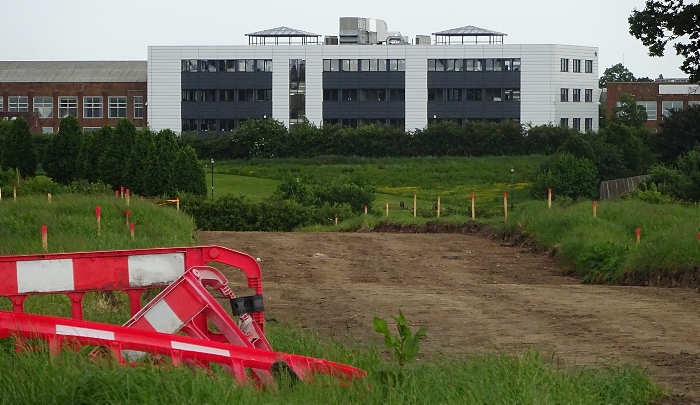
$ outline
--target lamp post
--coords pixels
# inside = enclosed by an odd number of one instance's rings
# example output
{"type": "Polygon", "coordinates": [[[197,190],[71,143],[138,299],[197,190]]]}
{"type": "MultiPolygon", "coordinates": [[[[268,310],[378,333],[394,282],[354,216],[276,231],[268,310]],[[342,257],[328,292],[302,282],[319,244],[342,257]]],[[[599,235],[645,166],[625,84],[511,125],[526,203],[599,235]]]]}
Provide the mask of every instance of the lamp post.
{"type": "Polygon", "coordinates": [[[511,176],[510,186],[511,192],[511,208],[510,206],[511,212],[513,209],[513,202],[514,198],[513,193],[514,188],[513,179],[514,173],[514,169],[512,166],[510,170],[511,176]]]}
{"type": "Polygon", "coordinates": [[[212,200],[214,197],[214,160],[212,157],[211,162],[211,188],[212,200]]]}

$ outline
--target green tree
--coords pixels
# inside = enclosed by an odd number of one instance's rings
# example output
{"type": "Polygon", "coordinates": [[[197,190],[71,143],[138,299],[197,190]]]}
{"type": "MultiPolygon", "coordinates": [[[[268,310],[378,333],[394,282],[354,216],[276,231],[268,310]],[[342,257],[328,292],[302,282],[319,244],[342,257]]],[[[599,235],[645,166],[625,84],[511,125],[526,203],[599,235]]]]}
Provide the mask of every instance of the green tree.
{"type": "Polygon", "coordinates": [[[32,177],[36,174],[36,170],[38,165],[37,154],[35,150],[29,125],[24,118],[19,117],[13,120],[11,128],[5,133],[2,151],[2,169],[18,169],[22,177],[32,177]]]}
{"type": "Polygon", "coordinates": [[[606,69],[603,74],[599,79],[599,88],[605,88],[608,82],[632,82],[637,81],[633,73],[621,63],[618,63],[606,69]]]}
{"type": "Polygon", "coordinates": [[[68,116],[61,119],[58,132],[51,140],[44,155],[43,169],[52,180],[58,183],[66,185],[78,179],[81,174],[80,160],[79,160],[82,141],[82,131],[80,125],[76,117],[68,116]]]}
{"type": "Polygon", "coordinates": [[[140,131],[137,131],[134,142],[127,164],[127,179],[126,183],[133,193],[141,195],[148,195],[148,191],[151,165],[150,167],[149,154],[153,148],[155,143],[155,136],[151,130],[146,128],[140,131]]]}
{"type": "Polygon", "coordinates": [[[541,199],[546,198],[548,189],[551,188],[555,197],[568,197],[576,200],[580,198],[595,198],[599,182],[596,168],[593,162],[587,159],[582,158],[578,158],[567,152],[563,152],[554,156],[551,166],[549,168],[538,174],[531,188],[531,193],[534,198],[541,199]]]}
{"type": "Polygon", "coordinates": [[[278,152],[281,148],[286,139],[288,132],[284,124],[276,120],[270,119],[265,119],[261,120],[247,120],[240,124],[233,134],[231,138],[234,157],[245,158],[249,159],[254,157],[269,158],[278,156],[278,152]]]}
{"type": "Polygon", "coordinates": [[[638,105],[634,96],[628,93],[624,93],[620,95],[619,106],[616,106],[613,110],[611,120],[616,123],[636,128],[642,127],[647,120],[648,116],[645,107],[641,105],[638,105]]]}
{"type": "Polygon", "coordinates": [[[622,152],[623,162],[626,169],[624,173],[619,173],[619,177],[627,177],[642,174],[647,169],[651,162],[649,160],[651,153],[640,137],[637,136],[634,129],[628,126],[612,123],[600,133],[604,136],[604,142],[617,148],[622,152]]]}
{"type": "Polygon", "coordinates": [[[105,138],[106,145],[98,161],[98,172],[103,182],[111,185],[116,189],[122,186],[126,186],[128,182],[127,161],[130,157],[136,130],[134,125],[126,119],[122,119],[118,123],[111,135],[109,139],[105,138]]]}
{"type": "Polygon", "coordinates": [[[91,182],[100,181],[108,183],[101,175],[99,171],[99,161],[111,141],[113,134],[113,127],[106,125],[96,131],[83,135],[83,141],[80,154],[81,175],[80,177],[91,182]]]}
{"type": "Polygon", "coordinates": [[[206,187],[205,172],[201,163],[198,159],[195,151],[190,145],[185,145],[178,152],[175,168],[177,174],[174,178],[174,189],[181,192],[191,193],[197,195],[206,195],[206,187]]]}
{"type": "Polygon", "coordinates": [[[558,152],[567,152],[578,158],[584,158],[595,162],[595,155],[592,147],[588,140],[584,136],[580,135],[572,135],[566,140],[558,152]]]}
{"type": "Polygon", "coordinates": [[[663,121],[660,125],[662,129],[653,142],[653,148],[663,162],[671,163],[679,156],[693,147],[700,141],[700,105],[696,105],[680,110],[673,110],[663,121]]]}
{"type": "Polygon", "coordinates": [[[700,23],[698,19],[700,15],[700,3],[688,4],[683,0],[646,0],[644,9],[640,11],[635,8],[628,20],[630,34],[641,41],[649,50],[650,56],[663,57],[667,44],[672,44],[677,54],[685,59],[680,68],[689,75],[692,82],[700,82],[700,23]]]}
{"type": "Polygon", "coordinates": [[[179,149],[175,134],[170,129],[162,130],[155,134],[155,139],[152,147],[148,155],[148,179],[146,183],[148,195],[157,196],[173,196],[175,192],[175,166],[179,149]]]}

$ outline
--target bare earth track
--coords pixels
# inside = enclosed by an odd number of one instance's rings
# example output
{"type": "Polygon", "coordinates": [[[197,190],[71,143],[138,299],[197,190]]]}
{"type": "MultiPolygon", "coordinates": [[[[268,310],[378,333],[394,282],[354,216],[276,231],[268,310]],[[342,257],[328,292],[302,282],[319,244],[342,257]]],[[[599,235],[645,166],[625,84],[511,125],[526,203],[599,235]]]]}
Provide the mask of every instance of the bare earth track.
{"type": "MultiPolygon", "coordinates": [[[[677,403],[700,403],[700,295],[697,290],[648,287],[620,287],[584,285],[577,279],[564,276],[549,255],[531,253],[523,249],[501,246],[499,242],[485,237],[457,234],[345,233],[261,233],[203,232],[197,235],[202,244],[226,246],[261,258],[266,314],[268,319],[310,327],[325,335],[342,339],[350,337],[363,342],[373,339],[372,320],[374,315],[387,317],[401,309],[413,324],[428,327],[428,338],[422,341],[422,352],[428,356],[440,353],[460,355],[497,349],[516,353],[532,346],[570,363],[589,365],[612,357],[648,367],[653,377],[679,396],[677,403]]],[[[225,269],[233,287],[240,284],[240,271],[225,269]]]]}

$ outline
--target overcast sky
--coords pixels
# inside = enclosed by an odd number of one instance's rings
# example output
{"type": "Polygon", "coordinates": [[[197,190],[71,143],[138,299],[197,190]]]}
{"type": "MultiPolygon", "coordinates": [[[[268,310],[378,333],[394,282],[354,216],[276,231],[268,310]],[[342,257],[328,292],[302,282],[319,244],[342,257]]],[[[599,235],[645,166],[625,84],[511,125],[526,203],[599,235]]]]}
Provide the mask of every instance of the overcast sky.
{"type": "Polygon", "coordinates": [[[634,8],[643,9],[644,0],[502,0],[498,1],[470,0],[401,0],[389,1],[367,0],[338,1],[302,0],[291,1],[275,0],[123,0],[111,1],[89,0],[0,0],[3,22],[0,26],[0,60],[146,60],[148,45],[228,45],[247,44],[246,33],[282,26],[300,29],[322,35],[337,35],[340,16],[368,17],[386,20],[389,31],[398,31],[411,38],[421,34],[470,25],[506,33],[505,42],[511,44],[567,44],[599,47],[600,75],[606,67],[622,62],[638,77],[686,77],[679,69],[681,61],[672,48],[664,58],[651,58],[640,42],[629,35],[627,19],[634,8]]]}

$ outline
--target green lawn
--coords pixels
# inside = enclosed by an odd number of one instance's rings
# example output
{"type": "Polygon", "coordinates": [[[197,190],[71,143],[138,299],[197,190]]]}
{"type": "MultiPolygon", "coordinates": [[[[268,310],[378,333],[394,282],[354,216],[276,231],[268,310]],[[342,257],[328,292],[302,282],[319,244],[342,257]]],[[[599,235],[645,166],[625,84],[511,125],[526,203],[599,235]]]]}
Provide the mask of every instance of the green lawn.
{"type": "MultiPolygon", "coordinates": [[[[245,176],[218,173],[214,172],[214,197],[230,194],[237,196],[242,195],[254,202],[258,202],[268,197],[273,193],[279,182],[275,180],[245,176]]],[[[211,172],[206,175],[208,196],[211,196],[211,172]]]]}

